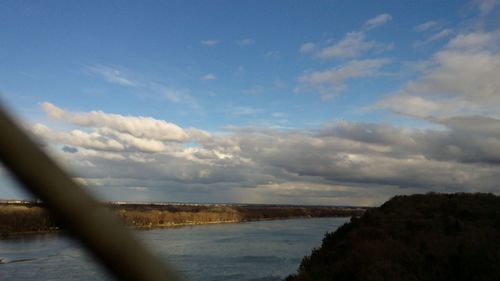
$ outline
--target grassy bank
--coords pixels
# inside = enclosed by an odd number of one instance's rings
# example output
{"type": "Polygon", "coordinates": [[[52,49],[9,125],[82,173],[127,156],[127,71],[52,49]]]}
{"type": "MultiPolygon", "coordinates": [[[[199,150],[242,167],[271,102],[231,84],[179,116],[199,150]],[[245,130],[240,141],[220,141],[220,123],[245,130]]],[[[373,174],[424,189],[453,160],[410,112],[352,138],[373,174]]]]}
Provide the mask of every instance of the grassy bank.
{"type": "MultiPolygon", "coordinates": [[[[365,209],[357,208],[347,208],[303,206],[255,205],[170,205],[148,204],[106,204],[126,226],[137,228],[175,227],[179,226],[216,223],[234,223],[247,221],[307,217],[334,217],[357,216],[361,215],[365,209]]],[[[0,236],[4,236],[28,233],[40,233],[54,231],[59,229],[58,224],[44,208],[42,203],[23,203],[19,204],[5,203],[0,203],[0,236]]]]}

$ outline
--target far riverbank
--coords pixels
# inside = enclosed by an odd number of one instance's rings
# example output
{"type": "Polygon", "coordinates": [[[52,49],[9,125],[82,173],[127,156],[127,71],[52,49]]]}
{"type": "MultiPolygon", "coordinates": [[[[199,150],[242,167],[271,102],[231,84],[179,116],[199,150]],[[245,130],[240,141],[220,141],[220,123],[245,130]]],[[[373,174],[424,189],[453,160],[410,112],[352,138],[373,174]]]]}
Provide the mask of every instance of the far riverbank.
{"type": "MultiPolygon", "coordinates": [[[[281,205],[204,204],[178,204],[156,203],[104,203],[106,207],[116,214],[126,227],[144,229],[178,227],[208,224],[237,223],[251,221],[319,217],[346,217],[359,216],[367,209],[362,207],[307,206],[281,205]]],[[[60,227],[55,219],[51,216],[42,203],[30,202],[0,202],[0,237],[24,234],[34,234],[61,231],[60,227]]]]}

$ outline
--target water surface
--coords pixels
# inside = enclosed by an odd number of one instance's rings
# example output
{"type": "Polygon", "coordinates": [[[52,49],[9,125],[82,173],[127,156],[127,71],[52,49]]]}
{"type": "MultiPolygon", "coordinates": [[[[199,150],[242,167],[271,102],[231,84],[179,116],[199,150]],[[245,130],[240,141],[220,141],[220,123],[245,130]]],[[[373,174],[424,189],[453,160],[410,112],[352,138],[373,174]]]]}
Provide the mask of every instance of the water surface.
{"type": "MultiPolygon", "coordinates": [[[[238,281],[281,280],[297,269],[303,256],[310,253],[312,248],[320,246],[323,235],[328,231],[333,231],[350,219],[347,218],[312,218],[253,222],[234,224],[205,225],[189,227],[135,231],[136,235],[158,255],[176,265],[188,281],[234,280],[238,281]]],[[[0,281],[23,280],[27,281],[42,280],[113,280],[76,242],[64,235],[58,234],[41,235],[18,237],[0,241],[0,257],[8,261],[20,261],[0,265],[0,281]]]]}

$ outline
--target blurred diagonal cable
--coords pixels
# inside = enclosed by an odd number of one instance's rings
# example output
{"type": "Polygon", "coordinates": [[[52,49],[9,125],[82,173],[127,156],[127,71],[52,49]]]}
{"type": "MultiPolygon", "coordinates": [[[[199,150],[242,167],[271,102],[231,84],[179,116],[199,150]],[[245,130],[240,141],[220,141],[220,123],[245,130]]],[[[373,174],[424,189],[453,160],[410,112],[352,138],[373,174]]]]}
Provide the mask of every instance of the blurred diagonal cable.
{"type": "Polygon", "coordinates": [[[8,114],[4,107],[0,103],[0,159],[5,165],[24,186],[47,205],[49,209],[72,234],[81,241],[86,248],[119,280],[141,281],[162,281],[169,280],[174,281],[181,280],[174,271],[146,250],[119,222],[114,216],[72,180],[70,176],[42,151],[14,121],[8,114]]]}

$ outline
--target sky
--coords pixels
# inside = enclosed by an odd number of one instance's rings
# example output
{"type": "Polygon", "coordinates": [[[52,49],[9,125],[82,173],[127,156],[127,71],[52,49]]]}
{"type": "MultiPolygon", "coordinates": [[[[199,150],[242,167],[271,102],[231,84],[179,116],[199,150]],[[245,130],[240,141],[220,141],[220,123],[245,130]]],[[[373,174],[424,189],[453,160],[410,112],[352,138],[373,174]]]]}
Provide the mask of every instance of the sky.
{"type": "MultiPolygon", "coordinates": [[[[432,192],[500,192],[500,0],[440,1],[222,1],[3,1],[0,5],[0,99],[19,119],[25,128],[83,187],[103,200],[124,201],[212,202],[343,205],[377,206],[395,195],[432,192]]],[[[0,199],[30,198],[12,179],[3,167],[0,171],[0,199]]]]}

